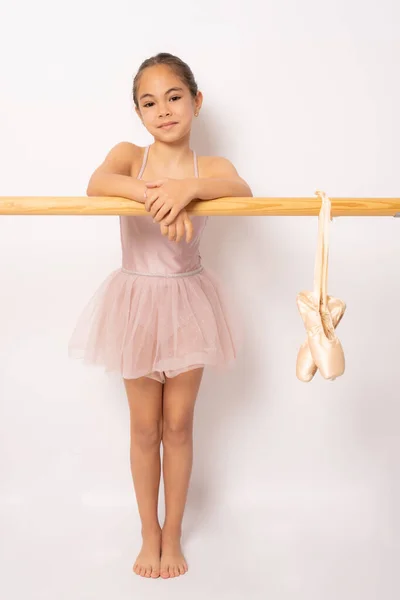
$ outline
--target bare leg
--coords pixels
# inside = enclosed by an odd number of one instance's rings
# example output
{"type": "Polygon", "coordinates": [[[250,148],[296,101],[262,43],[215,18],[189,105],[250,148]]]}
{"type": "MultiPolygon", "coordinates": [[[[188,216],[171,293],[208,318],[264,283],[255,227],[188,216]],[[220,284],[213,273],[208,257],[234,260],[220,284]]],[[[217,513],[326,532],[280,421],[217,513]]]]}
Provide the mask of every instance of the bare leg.
{"type": "Polygon", "coordinates": [[[189,570],[181,549],[181,543],[182,523],[193,462],[193,424],[194,408],[204,369],[199,368],[188,371],[166,381],[164,385],[163,410],[163,468],[165,495],[166,517],[162,532],[161,577],[166,578],[179,576],[189,570]]]}
{"type": "Polygon", "coordinates": [[[145,377],[135,379],[124,379],[130,410],[130,428],[131,436],[130,459],[133,482],[142,526],[143,545],[133,567],[135,573],[144,577],[159,577],[160,573],[161,538],[161,529],[158,518],[158,500],[161,470],[160,457],[160,447],[162,432],[162,406],[163,384],[155,380],[145,377]]]}

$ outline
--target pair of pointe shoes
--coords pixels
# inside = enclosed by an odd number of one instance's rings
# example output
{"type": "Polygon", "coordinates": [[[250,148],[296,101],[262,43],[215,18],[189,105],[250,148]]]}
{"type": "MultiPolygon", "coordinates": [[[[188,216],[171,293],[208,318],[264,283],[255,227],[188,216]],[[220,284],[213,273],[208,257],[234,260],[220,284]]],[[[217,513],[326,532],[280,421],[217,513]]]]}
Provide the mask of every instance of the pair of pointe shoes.
{"type": "Polygon", "coordinates": [[[307,338],[300,348],[298,353],[296,365],[296,377],[303,382],[310,382],[318,370],[325,379],[333,380],[343,374],[345,369],[345,361],[343,349],[339,340],[335,333],[335,329],[341,321],[346,309],[346,304],[338,298],[327,296],[327,308],[322,307],[318,310],[315,297],[312,292],[303,292],[297,295],[297,304],[307,332],[307,338]]]}
{"type": "Polygon", "coordinates": [[[331,202],[324,192],[318,190],[316,194],[322,202],[318,222],[318,240],[314,273],[314,291],[305,291],[297,294],[297,305],[305,326],[307,334],[307,340],[300,348],[297,359],[296,368],[296,375],[301,381],[310,382],[318,369],[325,379],[333,380],[343,374],[345,367],[345,360],[342,346],[335,333],[335,329],[341,320],[346,309],[346,305],[342,300],[327,295],[329,243],[329,227],[331,219],[331,202]]]}

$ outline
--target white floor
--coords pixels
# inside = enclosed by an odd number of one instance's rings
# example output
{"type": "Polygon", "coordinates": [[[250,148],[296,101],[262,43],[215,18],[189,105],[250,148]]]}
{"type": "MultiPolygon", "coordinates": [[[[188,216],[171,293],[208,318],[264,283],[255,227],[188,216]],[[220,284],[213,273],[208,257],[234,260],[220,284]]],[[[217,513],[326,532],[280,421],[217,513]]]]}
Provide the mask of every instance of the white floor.
{"type": "Polygon", "coordinates": [[[5,600],[119,600],[172,598],[179,600],[396,600],[400,597],[399,568],[399,546],[390,527],[390,515],[382,515],[381,523],[374,522],[365,528],[365,514],[360,518],[361,529],[355,514],[352,525],[351,516],[338,510],[328,522],[327,515],[311,510],[278,510],[271,508],[232,511],[210,518],[196,512],[189,502],[184,547],[190,570],[185,576],[170,580],[144,580],[130,571],[139,546],[138,522],[134,507],[81,506],[79,512],[59,503],[26,507],[17,495],[1,505],[1,572],[0,595],[5,600]]]}

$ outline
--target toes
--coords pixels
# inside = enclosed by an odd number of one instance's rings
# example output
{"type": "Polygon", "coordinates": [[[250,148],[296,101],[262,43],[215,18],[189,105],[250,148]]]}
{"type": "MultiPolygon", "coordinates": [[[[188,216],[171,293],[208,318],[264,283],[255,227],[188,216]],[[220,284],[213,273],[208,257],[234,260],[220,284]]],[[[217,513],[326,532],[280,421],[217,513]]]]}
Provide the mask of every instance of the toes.
{"type": "Polygon", "coordinates": [[[159,578],[160,574],[159,569],[156,569],[154,567],[151,573],[151,577],[154,578],[159,578]]]}
{"type": "Polygon", "coordinates": [[[162,566],[159,575],[163,578],[172,578],[179,577],[180,575],[184,575],[187,572],[188,568],[186,562],[183,562],[178,565],[174,566],[168,565],[162,566]]]}
{"type": "Polygon", "coordinates": [[[161,577],[164,578],[168,578],[170,577],[168,565],[161,570],[161,577]]]}
{"type": "Polygon", "coordinates": [[[133,568],[134,573],[135,571],[135,574],[139,575],[139,565],[137,565],[136,562],[133,568]]]}
{"type": "Polygon", "coordinates": [[[145,567],[141,567],[140,570],[140,574],[143,578],[145,575],[146,570],[145,567]]]}
{"type": "Polygon", "coordinates": [[[151,576],[152,568],[151,566],[147,568],[145,572],[145,577],[149,578],[151,576]]]}

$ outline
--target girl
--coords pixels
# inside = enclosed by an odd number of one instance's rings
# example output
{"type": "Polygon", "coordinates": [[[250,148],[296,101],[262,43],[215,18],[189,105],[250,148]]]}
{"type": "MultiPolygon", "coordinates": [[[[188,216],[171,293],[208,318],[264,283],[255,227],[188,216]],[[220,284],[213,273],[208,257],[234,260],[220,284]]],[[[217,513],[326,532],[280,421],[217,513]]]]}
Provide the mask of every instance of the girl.
{"type": "Polygon", "coordinates": [[[208,217],[196,216],[190,219],[185,208],[193,199],[209,200],[221,197],[252,196],[251,190],[229,161],[220,157],[198,157],[190,148],[191,121],[200,114],[203,97],[187,64],[173,55],[162,53],[143,62],[133,82],[133,99],[138,117],[155,141],[145,149],[128,142],[117,143],[93,174],[88,184],[87,195],[123,197],[143,203],[150,216],[121,216],[120,221],[122,252],[122,267],[108,277],[83,312],[70,342],[70,354],[121,373],[129,402],[131,443],[130,455],[132,475],[142,529],[143,546],[133,567],[135,573],[144,577],[174,577],[184,574],[188,568],[181,549],[181,529],[192,466],[192,428],[195,403],[205,366],[228,365],[236,356],[235,343],[218,281],[202,265],[198,247],[208,217]],[[158,497],[161,471],[160,450],[161,441],[163,445],[163,468],[166,515],[162,530],[158,518],[158,497]]]}

